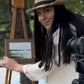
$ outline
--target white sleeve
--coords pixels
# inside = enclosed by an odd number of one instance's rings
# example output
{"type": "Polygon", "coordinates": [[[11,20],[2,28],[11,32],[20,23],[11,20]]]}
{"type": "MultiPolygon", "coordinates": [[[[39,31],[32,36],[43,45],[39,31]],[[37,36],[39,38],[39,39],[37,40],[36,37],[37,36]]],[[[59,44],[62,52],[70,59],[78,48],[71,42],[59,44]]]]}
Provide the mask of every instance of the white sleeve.
{"type": "Polygon", "coordinates": [[[40,66],[38,66],[40,62],[38,62],[34,64],[28,64],[23,66],[23,71],[25,74],[30,80],[37,81],[45,77],[54,70],[55,67],[53,66],[51,70],[47,71],[43,70],[44,66],[40,68],[38,67],[40,66]]]}

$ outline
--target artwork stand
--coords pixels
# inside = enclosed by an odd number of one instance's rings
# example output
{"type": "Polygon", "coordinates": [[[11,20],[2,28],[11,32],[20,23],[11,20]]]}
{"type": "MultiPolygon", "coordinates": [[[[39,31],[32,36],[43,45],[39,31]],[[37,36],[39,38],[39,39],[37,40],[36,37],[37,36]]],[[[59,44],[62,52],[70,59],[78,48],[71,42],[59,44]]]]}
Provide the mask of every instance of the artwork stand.
{"type": "MultiPolygon", "coordinates": [[[[12,12],[13,12],[12,25],[11,32],[10,39],[15,39],[16,37],[17,28],[17,24],[19,13],[21,13],[22,21],[24,33],[24,38],[27,39],[28,39],[26,26],[25,22],[24,9],[24,0],[12,0],[12,12]]],[[[11,84],[11,79],[12,71],[7,69],[6,71],[5,84],[11,84]]],[[[34,80],[33,82],[32,80],[32,84],[35,84],[34,80]]]]}

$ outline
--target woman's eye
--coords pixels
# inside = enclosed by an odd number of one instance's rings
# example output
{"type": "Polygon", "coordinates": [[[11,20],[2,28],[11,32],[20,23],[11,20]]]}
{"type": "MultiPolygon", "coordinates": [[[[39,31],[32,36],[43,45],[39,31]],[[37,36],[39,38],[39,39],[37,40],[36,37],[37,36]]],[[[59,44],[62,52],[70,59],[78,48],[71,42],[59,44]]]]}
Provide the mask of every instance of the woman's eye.
{"type": "Polygon", "coordinates": [[[42,14],[40,12],[36,12],[38,16],[39,15],[42,14]]]}
{"type": "Polygon", "coordinates": [[[45,9],[45,12],[49,12],[51,10],[49,9],[45,9]]]}

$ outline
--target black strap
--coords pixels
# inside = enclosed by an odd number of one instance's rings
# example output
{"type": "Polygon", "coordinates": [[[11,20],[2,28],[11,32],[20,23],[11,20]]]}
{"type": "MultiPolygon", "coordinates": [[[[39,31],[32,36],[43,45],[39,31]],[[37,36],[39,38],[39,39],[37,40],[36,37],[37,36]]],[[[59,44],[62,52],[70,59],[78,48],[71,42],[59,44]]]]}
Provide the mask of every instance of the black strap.
{"type": "Polygon", "coordinates": [[[46,1],[42,1],[35,4],[35,7],[45,4],[47,4],[55,1],[57,0],[50,0],[46,1]]]}

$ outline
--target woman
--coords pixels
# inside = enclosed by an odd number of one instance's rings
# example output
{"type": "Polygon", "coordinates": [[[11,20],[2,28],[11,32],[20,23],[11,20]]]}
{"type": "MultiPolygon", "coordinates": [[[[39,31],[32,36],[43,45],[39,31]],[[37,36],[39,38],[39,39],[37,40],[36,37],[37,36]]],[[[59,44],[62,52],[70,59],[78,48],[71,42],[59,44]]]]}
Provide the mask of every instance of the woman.
{"type": "Polygon", "coordinates": [[[26,74],[26,76],[32,80],[36,81],[41,79],[47,76],[47,84],[71,84],[72,80],[78,77],[77,73],[75,72],[75,68],[74,63],[71,56],[71,52],[67,49],[67,43],[70,38],[75,37],[79,37],[84,34],[84,18],[81,16],[73,13],[66,9],[64,5],[66,1],[64,0],[35,0],[35,7],[26,11],[29,12],[34,11],[35,13],[35,30],[34,28],[35,36],[35,45],[36,63],[34,64],[29,64],[23,65],[19,64],[15,61],[12,59],[5,57],[4,56],[3,62],[0,66],[4,67],[8,69],[24,73],[26,74]]]}

